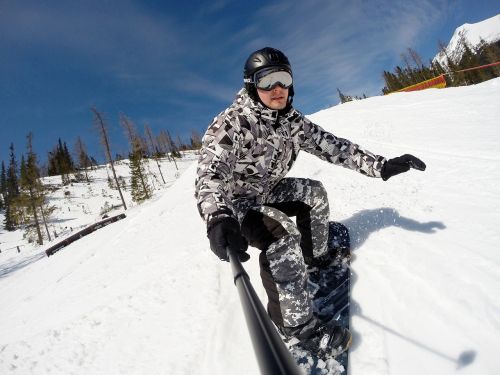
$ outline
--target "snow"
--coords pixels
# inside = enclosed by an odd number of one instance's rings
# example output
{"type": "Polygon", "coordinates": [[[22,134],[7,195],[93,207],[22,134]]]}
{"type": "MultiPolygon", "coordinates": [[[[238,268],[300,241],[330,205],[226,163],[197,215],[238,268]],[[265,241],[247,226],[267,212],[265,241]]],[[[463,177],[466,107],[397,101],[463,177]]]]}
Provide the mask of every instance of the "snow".
{"type": "MultiPolygon", "coordinates": [[[[446,49],[449,56],[457,63],[463,52],[459,46],[460,36],[463,34],[466,40],[470,46],[476,46],[480,44],[481,39],[488,43],[492,43],[500,40],[500,14],[495,15],[495,16],[479,22],[471,24],[467,23],[457,28],[454,33],[446,49]]],[[[442,65],[447,65],[445,53],[439,52],[434,59],[442,65]]]]}
{"type": "MultiPolygon", "coordinates": [[[[101,220],[102,216],[106,214],[110,216],[122,211],[122,203],[117,189],[109,189],[108,178],[112,177],[111,165],[100,165],[88,174],[92,184],[84,182],[78,183],[74,181],[69,185],[62,186],[60,176],[43,177],[43,182],[52,192],[48,195],[49,205],[55,209],[54,219],[49,221],[48,229],[53,243],[64,238],[94,222],[101,220]]],[[[144,167],[149,176],[148,183],[151,190],[160,192],[166,190],[176,180],[176,176],[187,168],[197,157],[192,151],[184,153],[183,158],[176,161],[177,166],[169,159],[165,158],[159,159],[159,164],[162,171],[162,176],[155,161],[151,160],[145,162],[144,167]]],[[[0,262],[16,254],[18,245],[20,251],[29,252],[36,250],[33,243],[24,238],[22,229],[12,232],[3,231],[3,212],[0,216],[0,230],[1,237],[0,246],[0,262]]],[[[130,176],[129,159],[119,161],[115,161],[114,165],[118,179],[122,179],[130,187],[130,176]]],[[[122,190],[127,207],[133,205],[130,189],[122,190]]],[[[45,226],[41,230],[46,233],[45,226]]]]}
{"type": "MultiPolygon", "coordinates": [[[[500,231],[500,154],[498,150],[500,107],[500,78],[473,86],[395,94],[347,103],[307,116],[335,134],[355,141],[370,150],[390,158],[409,152],[427,162],[426,172],[412,171],[385,181],[366,177],[302,153],[290,175],[320,179],[329,193],[331,217],[349,226],[354,245],[352,300],[354,345],[350,354],[351,374],[497,374],[500,367],[497,350],[500,345],[500,231]]],[[[88,235],[49,258],[41,256],[43,247],[0,255],[0,270],[10,269],[10,273],[0,272],[0,374],[257,374],[258,370],[229,264],[218,261],[210,251],[203,223],[198,215],[193,195],[196,163],[191,160],[183,173],[170,187],[156,193],[154,199],[126,210],[126,218],[88,235]]],[[[260,297],[267,301],[259,277],[257,249],[250,249],[251,260],[244,264],[260,297]]],[[[75,218],[86,220],[77,203],[68,203],[75,218]]],[[[4,242],[5,232],[0,232],[0,241],[4,242]]]]}

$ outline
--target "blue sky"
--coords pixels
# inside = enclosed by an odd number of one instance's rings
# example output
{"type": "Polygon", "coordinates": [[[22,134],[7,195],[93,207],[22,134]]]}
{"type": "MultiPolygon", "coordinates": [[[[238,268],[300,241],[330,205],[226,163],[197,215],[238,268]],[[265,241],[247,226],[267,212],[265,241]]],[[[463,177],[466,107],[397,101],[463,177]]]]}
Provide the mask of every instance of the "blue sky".
{"type": "Polygon", "coordinates": [[[27,132],[33,132],[35,150],[43,163],[46,155],[56,144],[59,137],[72,149],[77,137],[81,137],[92,156],[99,160],[104,160],[90,109],[93,105],[105,114],[110,129],[113,152],[126,154],[128,149],[126,139],[118,121],[119,113],[125,113],[141,131],[146,122],[155,133],[165,129],[187,140],[193,129],[203,133],[211,119],[230,104],[242,84],[242,66],[251,52],[267,45],[280,49],[290,58],[294,73],[295,107],[307,115],[338,103],[337,87],[347,94],[372,96],[379,95],[383,86],[382,70],[392,70],[400,61],[400,55],[409,47],[417,50],[426,62],[436,54],[438,39],[448,43],[456,27],[466,23],[474,23],[499,14],[498,1],[355,1],[319,0],[297,1],[286,0],[272,1],[135,1],[125,0],[49,1],[0,0],[0,159],[7,163],[9,142],[14,142],[18,159],[25,148],[27,132]]]}

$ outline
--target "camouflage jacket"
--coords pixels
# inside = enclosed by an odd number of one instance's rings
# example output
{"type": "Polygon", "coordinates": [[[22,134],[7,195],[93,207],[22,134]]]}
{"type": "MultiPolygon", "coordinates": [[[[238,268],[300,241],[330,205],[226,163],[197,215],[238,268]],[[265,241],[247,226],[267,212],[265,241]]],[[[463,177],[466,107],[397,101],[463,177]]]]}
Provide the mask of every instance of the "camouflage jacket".
{"type": "Polygon", "coordinates": [[[380,177],[380,172],[385,159],[361,148],[348,140],[336,137],[310,121],[292,107],[284,115],[275,110],[271,110],[250,98],[245,89],[241,89],[231,106],[217,116],[209,126],[203,138],[201,152],[198,162],[195,195],[200,214],[207,223],[214,218],[229,217],[239,218],[234,205],[242,200],[257,204],[264,204],[267,196],[273,188],[290,170],[301,150],[315,155],[324,160],[354,170],[371,177],[380,177]]]}

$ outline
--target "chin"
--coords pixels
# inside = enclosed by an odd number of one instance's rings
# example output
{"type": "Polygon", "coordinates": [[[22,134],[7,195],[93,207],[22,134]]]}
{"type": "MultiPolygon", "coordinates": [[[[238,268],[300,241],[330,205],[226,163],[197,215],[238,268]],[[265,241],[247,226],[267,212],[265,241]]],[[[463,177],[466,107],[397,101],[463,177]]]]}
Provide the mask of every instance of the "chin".
{"type": "Polygon", "coordinates": [[[276,110],[280,110],[285,108],[286,106],[286,101],[285,103],[279,104],[277,103],[271,106],[270,108],[276,110]]]}

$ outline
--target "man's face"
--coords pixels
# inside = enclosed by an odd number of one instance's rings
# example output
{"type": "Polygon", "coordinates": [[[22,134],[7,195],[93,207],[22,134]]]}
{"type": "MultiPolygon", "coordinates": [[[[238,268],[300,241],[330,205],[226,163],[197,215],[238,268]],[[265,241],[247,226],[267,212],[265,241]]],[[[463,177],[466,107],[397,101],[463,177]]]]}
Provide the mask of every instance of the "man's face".
{"type": "Polygon", "coordinates": [[[257,88],[257,92],[261,101],[265,105],[269,108],[275,110],[280,110],[285,108],[287,104],[289,88],[282,88],[280,85],[276,85],[274,88],[268,91],[257,88]]]}

